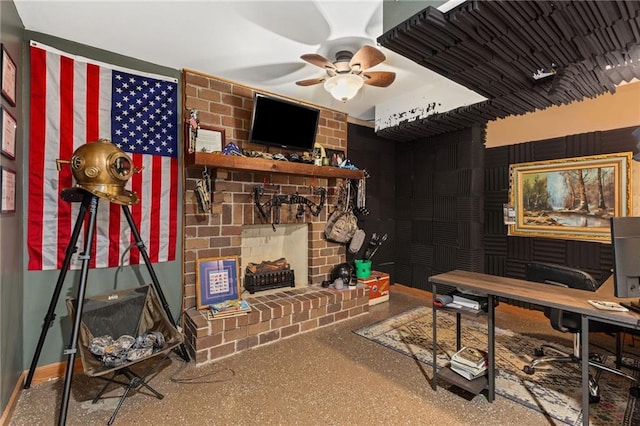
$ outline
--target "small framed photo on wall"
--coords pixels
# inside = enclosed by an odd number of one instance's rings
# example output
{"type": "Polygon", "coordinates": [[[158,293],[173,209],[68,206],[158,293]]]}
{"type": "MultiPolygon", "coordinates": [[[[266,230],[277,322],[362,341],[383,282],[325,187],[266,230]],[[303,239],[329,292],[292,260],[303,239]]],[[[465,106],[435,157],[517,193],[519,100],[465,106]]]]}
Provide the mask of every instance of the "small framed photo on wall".
{"type": "Polygon", "coordinates": [[[1,184],[0,185],[0,213],[13,213],[16,209],[16,171],[4,167],[0,167],[1,184]]]}
{"type": "Polygon", "coordinates": [[[3,155],[13,160],[15,159],[16,137],[17,122],[13,116],[4,108],[0,106],[0,117],[1,151],[3,155]]]}
{"type": "Polygon", "coordinates": [[[3,43],[1,46],[1,68],[2,72],[1,77],[1,91],[2,95],[12,106],[16,106],[16,79],[17,71],[15,63],[10,56],[3,43]]]}

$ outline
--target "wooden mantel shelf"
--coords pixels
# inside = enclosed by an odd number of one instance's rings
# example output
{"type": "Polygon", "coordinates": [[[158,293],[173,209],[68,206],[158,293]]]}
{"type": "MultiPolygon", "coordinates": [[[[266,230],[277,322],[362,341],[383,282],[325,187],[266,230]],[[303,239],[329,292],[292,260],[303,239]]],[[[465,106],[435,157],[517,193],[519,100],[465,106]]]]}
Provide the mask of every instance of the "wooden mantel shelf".
{"type": "Polygon", "coordinates": [[[355,170],[326,166],[317,166],[309,164],[244,157],[224,155],[217,153],[197,153],[185,155],[185,166],[205,166],[222,169],[231,170],[253,171],[284,174],[328,178],[355,179],[360,179],[364,178],[364,170],[355,170]]]}

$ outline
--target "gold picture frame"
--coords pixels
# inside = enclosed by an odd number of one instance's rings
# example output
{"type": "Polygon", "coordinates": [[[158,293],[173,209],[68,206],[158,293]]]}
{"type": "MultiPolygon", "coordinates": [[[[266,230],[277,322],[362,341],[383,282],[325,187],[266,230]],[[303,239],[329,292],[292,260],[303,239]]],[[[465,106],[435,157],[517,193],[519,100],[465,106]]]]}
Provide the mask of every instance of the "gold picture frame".
{"type": "Polygon", "coordinates": [[[508,236],[540,237],[587,241],[610,242],[610,216],[627,216],[631,214],[631,152],[618,153],[514,164],[510,165],[510,179],[509,192],[510,204],[515,210],[515,223],[509,225],[508,236]]]}

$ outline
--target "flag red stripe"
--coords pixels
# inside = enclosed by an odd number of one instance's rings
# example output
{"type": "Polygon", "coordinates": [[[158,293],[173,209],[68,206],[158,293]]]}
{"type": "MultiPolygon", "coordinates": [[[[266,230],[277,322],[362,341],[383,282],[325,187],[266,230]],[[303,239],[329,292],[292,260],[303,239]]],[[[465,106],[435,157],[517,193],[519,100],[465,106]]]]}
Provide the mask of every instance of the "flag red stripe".
{"type": "Polygon", "coordinates": [[[177,208],[178,194],[177,184],[178,180],[178,162],[177,158],[172,158],[170,167],[171,179],[172,184],[170,189],[169,228],[169,237],[168,256],[167,260],[171,261],[175,260],[177,236],[178,210],[177,208]]]}
{"type": "MultiPolygon", "coordinates": [[[[59,134],[60,142],[58,156],[59,159],[69,159],[73,156],[74,124],[74,62],[71,58],[60,57],[60,67],[59,104],[60,116],[58,117],[59,121],[59,134]]],[[[70,203],[59,201],[58,202],[58,236],[57,259],[57,268],[61,270],[65,255],[65,250],[68,245],[71,232],[71,223],[69,219],[72,213],[70,203]]],[[[73,182],[70,168],[64,167],[59,176],[59,191],[72,186],[73,182]]]]}
{"type": "MultiPolygon", "coordinates": [[[[162,205],[161,204],[161,197],[151,197],[151,215],[149,218],[149,229],[157,231],[149,233],[149,259],[153,262],[157,262],[160,249],[160,217],[162,205]]],[[[153,155],[153,175],[151,179],[151,194],[162,194],[162,158],[158,155],[153,155]]]]}
{"type": "Polygon", "coordinates": [[[86,111],[86,141],[88,142],[97,140],[99,137],[99,104],[100,82],[100,70],[98,66],[91,64],[87,64],[86,74],[87,76],[86,111]]]}
{"type": "MultiPolygon", "coordinates": [[[[44,155],[46,118],[45,114],[32,114],[30,116],[30,129],[29,176],[29,199],[28,232],[29,270],[41,270],[43,266],[42,255],[42,239],[44,208],[43,196],[44,192],[44,155]]],[[[46,100],[46,51],[31,48],[31,64],[30,103],[32,111],[44,111],[46,100]]]]}

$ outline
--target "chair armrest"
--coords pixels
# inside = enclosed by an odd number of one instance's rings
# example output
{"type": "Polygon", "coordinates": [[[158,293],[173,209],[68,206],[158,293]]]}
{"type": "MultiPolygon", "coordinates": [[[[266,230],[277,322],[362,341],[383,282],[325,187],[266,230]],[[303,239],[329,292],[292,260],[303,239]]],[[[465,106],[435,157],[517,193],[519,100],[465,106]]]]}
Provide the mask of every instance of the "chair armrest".
{"type": "Polygon", "coordinates": [[[563,325],[563,321],[564,311],[557,309],[549,309],[547,313],[547,317],[548,317],[553,328],[559,331],[564,332],[571,332],[571,329],[563,325]]]}

